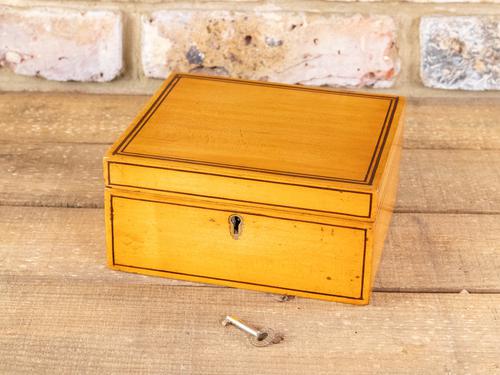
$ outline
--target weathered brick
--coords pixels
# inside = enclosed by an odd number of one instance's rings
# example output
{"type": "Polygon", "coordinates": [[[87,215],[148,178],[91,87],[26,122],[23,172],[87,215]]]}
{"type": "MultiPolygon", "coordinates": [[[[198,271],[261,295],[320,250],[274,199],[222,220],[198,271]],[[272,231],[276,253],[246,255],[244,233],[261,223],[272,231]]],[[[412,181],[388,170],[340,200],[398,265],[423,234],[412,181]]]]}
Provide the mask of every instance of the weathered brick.
{"type": "Polygon", "coordinates": [[[399,68],[399,61],[396,44],[396,29],[393,19],[387,16],[364,16],[360,15],[344,16],[329,14],[270,12],[183,11],[159,11],[142,18],[142,61],[144,71],[147,77],[163,78],[173,71],[199,71],[243,78],[315,85],[388,87],[392,85],[399,68]]]}
{"type": "Polygon", "coordinates": [[[420,26],[421,60],[421,77],[424,84],[429,87],[448,89],[479,90],[500,90],[500,27],[499,18],[458,16],[456,17],[423,17],[420,26]]]}
{"type": "Polygon", "coordinates": [[[122,22],[120,14],[115,12],[99,10],[82,12],[73,10],[36,8],[27,10],[21,10],[16,8],[0,7],[0,66],[10,67],[17,74],[32,76],[40,76],[50,80],[65,81],[109,81],[119,75],[123,67],[122,46],[122,22]]]}

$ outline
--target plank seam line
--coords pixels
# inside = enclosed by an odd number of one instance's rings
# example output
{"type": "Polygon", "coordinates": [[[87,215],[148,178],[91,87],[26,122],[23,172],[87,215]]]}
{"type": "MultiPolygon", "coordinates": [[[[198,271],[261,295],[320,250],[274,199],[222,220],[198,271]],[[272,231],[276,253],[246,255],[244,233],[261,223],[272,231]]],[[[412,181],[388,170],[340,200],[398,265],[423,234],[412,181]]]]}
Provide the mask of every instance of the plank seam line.
{"type": "MultiPolygon", "coordinates": [[[[58,145],[86,145],[90,146],[97,145],[106,145],[110,147],[114,144],[113,143],[107,142],[84,142],[62,141],[45,141],[33,140],[21,141],[9,139],[0,139],[0,144],[17,145],[45,145],[49,144],[58,145]]],[[[476,151],[480,152],[485,151],[500,151],[500,147],[496,148],[492,147],[483,147],[479,148],[475,147],[428,147],[409,147],[403,144],[403,150],[407,150],[438,151],[476,151]]],[[[404,143],[408,142],[408,140],[405,140],[404,143]]]]}
{"type": "Polygon", "coordinates": [[[480,151],[478,152],[485,151],[500,151],[500,146],[499,148],[487,147],[476,148],[468,147],[411,147],[403,146],[403,150],[412,150],[433,151],[480,151]]]}
{"type": "MultiPolygon", "coordinates": [[[[466,288],[453,290],[439,290],[395,289],[373,288],[372,293],[399,294],[427,294],[472,295],[500,295],[500,289],[493,288],[489,289],[466,288]],[[467,291],[467,294],[462,294],[463,289],[467,291]]],[[[214,289],[227,289],[244,290],[241,289],[218,285],[204,284],[187,284],[187,282],[182,284],[145,283],[126,280],[111,280],[100,280],[94,285],[104,285],[112,287],[117,286],[134,286],[145,287],[190,288],[203,289],[207,288],[214,289]]],[[[77,285],[81,283],[87,283],[89,279],[62,278],[36,279],[28,278],[27,282],[13,281],[10,278],[17,275],[0,274],[0,280],[5,279],[9,279],[7,284],[20,284],[35,283],[39,284],[45,280],[49,281],[45,284],[53,284],[54,281],[59,282],[65,282],[65,285],[77,285]]],[[[273,295],[283,295],[279,293],[271,293],[251,291],[246,290],[246,292],[261,293],[273,295]]]]}
{"type": "MultiPolygon", "coordinates": [[[[94,209],[99,210],[104,209],[103,203],[100,202],[95,204],[84,204],[76,205],[62,202],[58,204],[48,204],[32,202],[4,202],[0,201],[0,207],[21,207],[44,208],[57,208],[80,209],[94,209]]],[[[439,215],[471,215],[494,216],[500,215],[500,211],[494,211],[488,212],[468,210],[431,211],[416,210],[395,209],[394,214],[416,214],[439,215]]]]}
{"type": "Polygon", "coordinates": [[[483,211],[467,210],[437,210],[433,211],[417,210],[412,210],[400,209],[396,208],[393,213],[404,214],[430,214],[451,215],[455,215],[459,214],[466,215],[499,215],[500,211],[491,211],[487,212],[483,211]]]}

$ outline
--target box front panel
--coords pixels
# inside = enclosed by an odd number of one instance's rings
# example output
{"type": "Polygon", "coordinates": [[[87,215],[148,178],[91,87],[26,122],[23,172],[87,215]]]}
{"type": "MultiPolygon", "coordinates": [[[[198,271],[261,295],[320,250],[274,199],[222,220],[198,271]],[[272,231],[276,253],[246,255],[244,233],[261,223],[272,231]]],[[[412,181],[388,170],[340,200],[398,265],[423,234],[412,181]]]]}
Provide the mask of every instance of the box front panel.
{"type": "Polygon", "coordinates": [[[129,271],[280,293],[336,300],[345,299],[354,303],[362,303],[366,250],[366,229],[339,226],[209,208],[180,202],[169,202],[143,195],[139,199],[108,193],[108,210],[112,212],[109,233],[110,266],[129,271]]]}

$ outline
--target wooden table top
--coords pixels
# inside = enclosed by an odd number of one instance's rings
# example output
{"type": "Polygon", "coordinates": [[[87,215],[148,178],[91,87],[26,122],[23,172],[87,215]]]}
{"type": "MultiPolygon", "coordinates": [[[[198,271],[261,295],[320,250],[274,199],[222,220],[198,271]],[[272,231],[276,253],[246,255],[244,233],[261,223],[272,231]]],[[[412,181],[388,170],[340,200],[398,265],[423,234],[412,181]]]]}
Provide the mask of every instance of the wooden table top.
{"type": "Polygon", "coordinates": [[[141,96],[113,96],[73,94],[0,93],[0,346],[0,373],[72,373],[259,374],[495,374],[500,372],[500,113],[498,102],[492,99],[419,99],[408,102],[399,196],[370,307],[360,307],[300,298],[282,301],[275,295],[128,274],[110,270],[105,267],[102,155],[148,98],[141,96]],[[255,327],[267,326],[285,335],[282,343],[264,348],[252,347],[241,332],[219,324],[225,314],[234,314],[255,327]]]}

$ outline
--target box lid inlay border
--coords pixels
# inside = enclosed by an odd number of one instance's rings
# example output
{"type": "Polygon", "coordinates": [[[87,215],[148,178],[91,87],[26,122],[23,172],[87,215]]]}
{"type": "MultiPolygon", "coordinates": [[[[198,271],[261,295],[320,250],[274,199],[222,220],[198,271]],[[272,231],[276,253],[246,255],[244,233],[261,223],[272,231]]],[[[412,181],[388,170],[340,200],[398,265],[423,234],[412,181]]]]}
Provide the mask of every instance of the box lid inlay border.
{"type": "Polygon", "coordinates": [[[343,182],[361,185],[371,185],[375,177],[386,143],[398,105],[398,97],[359,93],[347,92],[342,92],[330,90],[263,82],[245,81],[222,77],[199,76],[176,74],[168,84],[163,89],[152,104],[130,132],[122,141],[118,146],[113,153],[119,155],[162,160],[228,168],[229,169],[255,171],[278,175],[307,178],[337,182],[343,182]],[[228,82],[239,84],[258,85],[283,89],[306,91],[316,93],[350,96],[367,97],[375,99],[387,100],[389,102],[388,107],[380,133],[364,178],[363,180],[357,180],[317,175],[305,174],[276,170],[271,170],[234,165],[197,160],[185,159],[173,157],[159,156],[136,153],[126,151],[127,146],[132,142],[135,137],[146,124],[157,109],[168,96],[180,79],[201,79],[228,82]]]}

